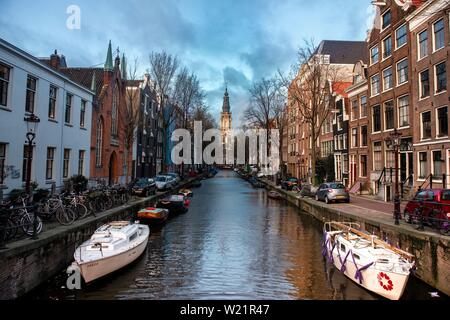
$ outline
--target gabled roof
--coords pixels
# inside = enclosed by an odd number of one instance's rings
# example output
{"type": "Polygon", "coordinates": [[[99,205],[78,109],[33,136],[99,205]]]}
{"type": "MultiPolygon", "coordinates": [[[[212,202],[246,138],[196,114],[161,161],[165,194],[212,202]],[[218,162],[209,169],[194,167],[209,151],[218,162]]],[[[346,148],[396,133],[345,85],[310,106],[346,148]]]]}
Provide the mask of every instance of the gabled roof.
{"type": "Polygon", "coordinates": [[[368,62],[368,56],[367,43],[364,41],[347,41],[329,40],[325,40],[321,42],[316,51],[315,54],[326,55],[330,55],[330,63],[335,64],[353,64],[360,60],[364,62],[368,62]]]}
{"type": "Polygon", "coordinates": [[[97,96],[99,97],[103,87],[104,73],[104,68],[61,68],[60,71],[62,73],[72,80],[89,89],[93,89],[97,96]],[[92,83],[94,79],[94,88],[92,88],[92,83]]]}

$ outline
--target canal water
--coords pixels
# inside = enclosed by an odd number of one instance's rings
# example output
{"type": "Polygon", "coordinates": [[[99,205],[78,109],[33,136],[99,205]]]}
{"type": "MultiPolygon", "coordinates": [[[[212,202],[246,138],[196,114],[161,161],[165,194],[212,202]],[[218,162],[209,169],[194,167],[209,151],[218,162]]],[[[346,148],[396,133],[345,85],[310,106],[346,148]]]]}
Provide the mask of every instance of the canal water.
{"type": "MultiPolygon", "coordinates": [[[[135,263],[113,275],[85,287],[80,291],[65,290],[66,275],[63,271],[27,297],[33,299],[101,299],[204,300],[227,299],[239,300],[244,299],[280,300],[303,299],[350,300],[370,300],[379,298],[358,286],[324,262],[321,252],[322,228],[320,223],[307,215],[299,213],[298,209],[284,202],[268,199],[265,190],[254,189],[232,171],[222,171],[213,179],[203,181],[203,187],[195,190],[189,213],[171,219],[165,226],[153,229],[147,252],[135,263]]],[[[427,299],[432,289],[416,279],[411,279],[404,297],[406,299],[427,299]]]]}

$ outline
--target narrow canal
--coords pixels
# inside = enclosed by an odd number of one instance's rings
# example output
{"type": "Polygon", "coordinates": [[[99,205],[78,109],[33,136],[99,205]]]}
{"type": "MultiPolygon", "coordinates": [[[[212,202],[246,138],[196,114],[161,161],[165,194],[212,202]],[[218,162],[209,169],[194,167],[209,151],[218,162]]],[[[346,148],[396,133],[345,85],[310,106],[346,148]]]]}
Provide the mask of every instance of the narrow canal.
{"type": "MultiPolygon", "coordinates": [[[[116,274],[85,287],[80,291],[70,291],[64,288],[66,278],[64,271],[27,297],[33,299],[186,299],[192,300],[237,299],[333,299],[370,300],[379,298],[362,289],[325,263],[321,254],[322,231],[320,223],[306,215],[299,214],[298,209],[283,202],[268,199],[265,190],[257,190],[231,172],[223,171],[215,178],[203,182],[202,188],[196,189],[189,213],[173,218],[163,227],[153,229],[147,252],[137,262],[116,274]]],[[[416,279],[411,279],[404,299],[427,299],[432,289],[416,279]]]]}

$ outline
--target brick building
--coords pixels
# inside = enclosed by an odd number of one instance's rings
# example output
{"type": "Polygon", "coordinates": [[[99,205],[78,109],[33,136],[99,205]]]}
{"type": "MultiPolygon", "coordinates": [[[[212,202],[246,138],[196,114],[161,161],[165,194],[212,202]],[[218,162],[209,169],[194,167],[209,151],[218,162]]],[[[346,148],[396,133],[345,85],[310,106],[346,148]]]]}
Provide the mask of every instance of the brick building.
{"type": "Polygon", "coordinates": [[[353,73],[353,82],[351,86],[346,89],[350,104],[349,137],[349,185],[353,188],[349,191],[353,193],[368,193],[370,187],[369,178],[369,170],[368,163],[369,153],[368,116],[368,105],[367,92],[368,88],[367,79],[367,66],[365,62],[359,61],[355,66],[353,73]]]}
{"type": "Polygon", "coordinates": [[[448,1],[436,0],[426,2],[408,17],[411,43],[412,78],[411,99],[414,109],[414,159],[416,173],[414,179],[415,188],[440,187],[450,188],[450,142],[448,132],[449,117],[448,112],[450,97],[448,90],[449,75],[447,71],[450,67],[449,58],[450,51],[449,20],[449,14],[450,10],[448,1]]]}
{"type": "Polygon", "coordinates": [[[75,82],[80,84],[85,87],[91,89],[95,94],[93,105],[90,155],[90,180],[93,182],[100,182],[109,184],[124,183],[131,178],[131,167],[127,164],[131,163],[132,153],[126,150],[124,140],[124,128],[126,124],[123,117],[126,100],[126,88],[123,75],[125,75],[125,64],[121,65],[121,60],[118,54],[113,62],[112,46],[110,41],[104,68],[79,68],[69,67],[60,64],[61,58],[54,54],[48,61],[51,66],[75,82]]]}
{"type": "MultiPolygon", "coordinates": [[[[288,174],[306,180],[311,178],[311,165],[312,161],[311,152],[313,142],[311,137],[310,126],[303,118],[298,106],[291,102],[289,102],[287,111],[288,117],[287,121],[288,125],[288,174]]],[[[335,70],[338,78],[340,82],[351,82],[353,69],[356,62],[363,59],[367,55],[365,42],[357,41],[333,41],[327,40],[321,42],[312,58],[318,59],[325,69],[335,70]]],[[[318,157],[324,156],[328,156],[333,153],[334,149],[333,140],[333,131],[332,127],[333,115],[329,115],[321,129],[321,133],[315,143],[317,144],[318,157]]],[[[329,81],[336,81],[336,79],[328,79],[323,84],[323,89],[331,92],[329,81]]],[[[301,71],[295,80],[301,82],[307,80],[303,77],[301,71]]],[[[295,84],[293,81],[289,94],[288,101],[292,101],[292,88],[295,84]]]]}
{"type": "Polygon", "coordinates": [[[394,188],[393,184],[395,173],[395,154],[393,149],[389,147],[387,141],[397,129],[401,137],[401,148],[399,173],[400,179],[403,183],[411,182],[414,171],[414,160],[412,147],[414,127],[414,110],[411,105],[412,80],[411,75],[411,61],[410,57],[411,43],[409,36],[409,26],[405,18],[415,10],[416,6],[400,6],[395,0],[386,0],[384,5],[379,5],[372,29],[368,39],[369,60],[368,73],[369,99],[369,118],[370,146],[369,161],[371,188],[374,194],[381,199],[389,201],[393,198],[394,188]]]}

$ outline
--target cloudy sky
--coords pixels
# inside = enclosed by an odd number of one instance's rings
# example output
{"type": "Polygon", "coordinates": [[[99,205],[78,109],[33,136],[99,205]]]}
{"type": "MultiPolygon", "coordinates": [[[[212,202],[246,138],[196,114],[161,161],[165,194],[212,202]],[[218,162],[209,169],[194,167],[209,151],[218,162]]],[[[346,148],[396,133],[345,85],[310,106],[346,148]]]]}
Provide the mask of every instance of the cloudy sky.
{"type": "Polygon", "coordinates": [[[324,39],[341,40],[364,40],[370,15],[370,0],[125,0],[69,0],[0,0],[0,37],[38,57],[47,56],[56,49],[67,57],[69,66],[96,66],[104,63],[108,41],[112,40],[114,48],[119,47],[129,58],[137,56],[142,71],[148,67],[149,52],[163,50],[178,56],[182,63],[197,74],[207,95],[208,104],[218,118],[221,107],[225,81],[228,82],[234,118],[238,119],[248,103],[248,89],[252,81],[275,74],[277,69],[287,70],[295,62],[297,49],[301,46],[304,40],[314,38],[316,42],[324,39]],[[66,27],[67,9],[70,5],[77,5],[81,10],[81,29],[71,31],[66,27]]]}

